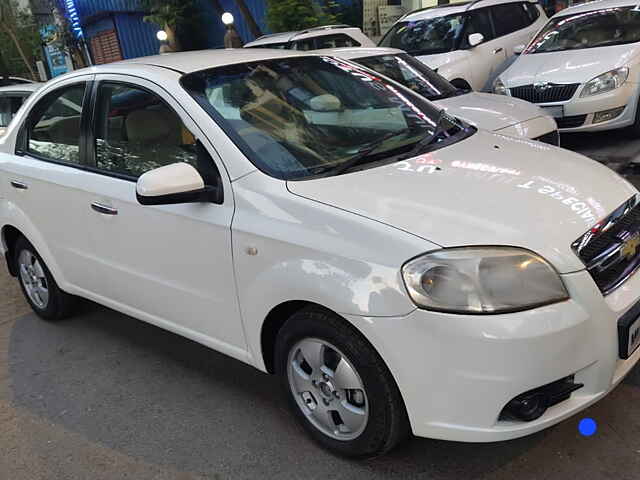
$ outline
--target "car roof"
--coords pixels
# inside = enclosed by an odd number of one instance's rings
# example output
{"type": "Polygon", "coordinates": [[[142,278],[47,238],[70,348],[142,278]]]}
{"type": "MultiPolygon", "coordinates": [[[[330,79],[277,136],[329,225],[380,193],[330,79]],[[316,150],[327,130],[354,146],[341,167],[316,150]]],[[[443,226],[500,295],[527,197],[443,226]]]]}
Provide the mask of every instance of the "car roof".
{"type": "Polygon", "coordinates": [[[639,4],[639,0],[596,0],[567,8],[555,14],[552,18],[561,17],[574,14],[598,10],[606,8],[623,7],[635,6],[639,4]]]}
{"type": "Polygon", "coordinates": [[[298,31],[291,31],[289,32],[284,32],[272,34],[264,35],[251,42],[246,43],[244,47],[252,47],[261,45],[265,44],[284,43],[288,42],[298,31]]]}
{"type": "Polygon", "coordinates": [[[17,84],[0,87],[0,93],[6,92],[19,93],[32,93],[36,91],[44,85],[43,83],[25,83],[21,84],[17,84]]]}
{"type": "Polygon", "coordinates": [[[178,52],[152,56],[135,58],[101,66],[92,67],[93,71],[97,73],[111,65],[137,65],[161,67],[181,73],[187,73],[219,67],[256,61],[309,55],[309,53],[301,51],[263,48],[257,49],[250,49],[240,48],[238,49],[217,49],[183,52],[178,52]]]}
{"type": "Polygon", "coordinates": [[[360,30],[359,28],[344,24],[339,24],[337,25],[327,25],[309,28],[303,30],[287,32],[265,35],[260,37],[254,41],[247,43],[244,47],[256,47],[264,44],[283,43],[297,39],[301,39],[319,36],[321,36],[327,33],[327,31],[354,30],[360,30]]]}
{"type": "Polygon", "coordinates": [[[524,2],[537,3],[537,0],[477,0],[473,1],[459,2],[454,4],[438,5],[433,7],[429,7],[411,12],[402,17],[399,21],[411,21],[427,19],[453,14],[460,13],[485,7],[517,2],[524,2]]]}
{"type": "Polygon", "coordinates": [[[382,47],[343,47],[341,48],[334,48],[314,50],[309,52],[314,54],[335,56],[350,60],[351,59],[356,59],[381,55],[398,54],[403,54],[407,52],[399,49],[382,47]]]}

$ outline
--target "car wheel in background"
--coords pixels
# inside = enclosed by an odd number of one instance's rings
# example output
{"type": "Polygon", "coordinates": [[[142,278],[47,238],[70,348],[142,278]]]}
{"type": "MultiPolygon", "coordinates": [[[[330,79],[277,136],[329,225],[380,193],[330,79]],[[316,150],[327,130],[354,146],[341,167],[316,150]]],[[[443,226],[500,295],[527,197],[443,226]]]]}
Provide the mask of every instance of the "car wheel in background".
{"type": "Polygon", "coordinates": [[[295,314],[286,322],[278,336],[275,352],[276,368],[289,405],[297,419],[311,436],[324,447],[342,455],[353,457],[364,457],[378,455],[388,451],[408,436],[410,429],[405,407],[397,386],[386,366],[375,350],[355,329],[334,313],[317,307],[310,307],[295,314]]]}

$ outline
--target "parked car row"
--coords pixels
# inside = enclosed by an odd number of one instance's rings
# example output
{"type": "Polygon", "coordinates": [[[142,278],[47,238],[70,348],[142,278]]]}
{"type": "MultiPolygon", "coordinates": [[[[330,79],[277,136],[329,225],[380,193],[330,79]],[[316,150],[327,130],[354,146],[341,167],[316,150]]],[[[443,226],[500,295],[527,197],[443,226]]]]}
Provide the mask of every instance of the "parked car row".
{"type": "Polygon", "coordinates": [[[640,209],[638,191],[613,171],[580,155],[529,138],[554,133],[554,122],[534,106],[509,97],[463,92],[403,52],[391,49],[345,49],[318,53],[258,48],[182,53],[142,58],[77,71],[45,83],[26,100],[0,140],[0,250],[34,312],[51,322],[71,315],[76,297],[86,298],[189,338],[278,377],[293,416],[323,446],[347,456],[368,456],[386,452],[409,435],[474,442],[506,440],[542,430],[584,409],[610,392],[640,359],[640,209]]]}
{"type": "MultiPolygon", "coordinates": [[[[634,0],[605,0],[590,2],[563,10],[549,20],[538,2],[526,0],[477,0],[426,8],[404,15],[384,36],[378,46],[403,50],[423,62],[459,89],[490,91],[537,104],[556,119],[561,132],[606,130],[626,127],[635,135],[640,135],[639,85],[640,41],[640,10],[634,0]]],[[[363,39],[360,30],[344,26],[329,26],[308,31],[266,36],[246,46],[302,49],[371,46],[372,42],[363,39]]]]}

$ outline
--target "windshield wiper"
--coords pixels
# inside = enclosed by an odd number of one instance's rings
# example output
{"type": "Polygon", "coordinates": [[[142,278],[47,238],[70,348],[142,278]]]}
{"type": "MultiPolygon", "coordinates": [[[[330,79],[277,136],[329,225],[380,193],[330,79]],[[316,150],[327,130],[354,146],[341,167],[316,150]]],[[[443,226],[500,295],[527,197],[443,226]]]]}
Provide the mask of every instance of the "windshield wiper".
{"type": "Polygon", "coordinates": [[[421,139],[416,142],[411,150],[407,154],[402,157],[402,159],[410,158],[418,154],[426,147],[433,143],[441,134],[445,132],[443,122],[447,117],[443,108],[439,114],[433,133],[427,134],[421,139]]]}
{"type": "Polygon", "coordinates": [[[398,132],[390,132],[359,150],[355,155],[351,157],[345,162],[336,166],[327,167],[322,173],[330,172],[336,175],[338,175],[360,164],[365,162],[370,155],[389,139],[399,135],[405,130],[398,132]]]}

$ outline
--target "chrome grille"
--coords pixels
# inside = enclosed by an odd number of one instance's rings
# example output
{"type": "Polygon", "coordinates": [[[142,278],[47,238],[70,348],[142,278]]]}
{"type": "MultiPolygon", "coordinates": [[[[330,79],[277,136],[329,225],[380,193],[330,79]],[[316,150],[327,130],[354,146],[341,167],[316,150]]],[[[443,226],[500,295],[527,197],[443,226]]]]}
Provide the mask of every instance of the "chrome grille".
{"type": "Polygon", "coordinates": [[[606,218],[597,224],[573,243],[572,248],[587,267],[588,271],[601,291],[606,295],[614,290],[619,286],[640,267],[640,206],[638,198],[634,196],[622,205],[606,218]]]}
{"type": "Polygon", "coordinates": [[[539,83],[541,84],[532,84],[514,87],[510,88],[511,96],[525,100],[534,103],[548,103],[565,101],[570,99],[575,93],[580,84],[579,83],[569,84],[539,83]]]}

